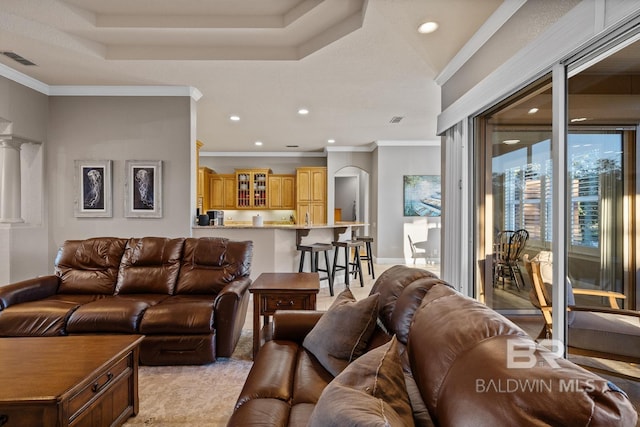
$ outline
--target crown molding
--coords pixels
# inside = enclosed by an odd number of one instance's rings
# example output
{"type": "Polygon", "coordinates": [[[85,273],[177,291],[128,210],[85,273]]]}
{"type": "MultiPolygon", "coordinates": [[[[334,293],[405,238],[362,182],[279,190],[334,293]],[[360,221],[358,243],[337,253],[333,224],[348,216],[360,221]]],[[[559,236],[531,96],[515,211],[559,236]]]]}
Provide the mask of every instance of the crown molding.
{"type": "Polygon", "coordinates": [[[6,78],[29,88],[46,95],[50,95],[50,87],[44,83],[25,74],[11,68],[3,64],[0,64],[0,76],[6,77],[6,78]]]}
{"type": "Polygon", "coordinates": [[[441,139],[436,140],[421,140],[417,141],[407,140],[391,140],[377,141],[375,146],[388,147],[404,147],[427,146],[441,146],[441,139]]]}
{"type": "Polygon", "coordinates": [[[189,86],[95,86],[88,85],[86,86],[80,85],[48,85],[38,80],[11,68],[3,64],[0,64],[0,76],[1,76],[48,96],[176,96],[174,97],[187,96],[197,102],[203,95],[197,88],[189,86]]]}
{"type": "Polygon", "coordinates": [[[201,151],[199,156],[206,157],[327,157],[325,152],[263,152],[258,151],[244,152],[221,152],[201,151]]]}

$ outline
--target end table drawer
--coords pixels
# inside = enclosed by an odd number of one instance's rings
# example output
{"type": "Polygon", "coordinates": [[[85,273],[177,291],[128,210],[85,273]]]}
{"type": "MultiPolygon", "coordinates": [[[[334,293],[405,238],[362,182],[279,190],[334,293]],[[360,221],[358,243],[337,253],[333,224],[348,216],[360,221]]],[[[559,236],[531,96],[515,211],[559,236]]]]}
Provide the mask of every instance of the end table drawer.
{"type": "Polygon", "coordinates": [[[311,303],[308,295],[283,294],[279,295],[269,295],[265,296],[264,310],[262,314],[274,313],[277,310],[303,310],[311,308],[311,303]]]}
{"type": "Polygon", "coordinates": [[[86,406],[103,394],[113,386],[113,384],[117,383],[121,376],[126,375],[132,368],[131,352],[125,357],[117,362],[106,371],[97,377],[77,394],[70,399],[69,404],[69,409],[70,419],[72,419],[86,406]]]}

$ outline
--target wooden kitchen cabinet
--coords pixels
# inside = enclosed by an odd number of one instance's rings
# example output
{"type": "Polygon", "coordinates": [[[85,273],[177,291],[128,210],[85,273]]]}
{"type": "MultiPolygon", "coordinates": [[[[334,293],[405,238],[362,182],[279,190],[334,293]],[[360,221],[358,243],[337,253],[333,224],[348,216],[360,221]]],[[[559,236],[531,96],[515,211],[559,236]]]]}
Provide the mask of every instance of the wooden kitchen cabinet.
{"type": "Polygon", "coordinates": [[[235,173],[236,183],[235,182],[236,209],[268,209],[268,177],[271,172],[269,169],[237,169],[235,173]]]}
{"type": "Polygon", "coordinates": [[[210,176],[213,172],[210,168],[206,167],[198,167],[197,194],[197,206],[202,214],[206,213],[206,211],[209,207],[210,203],[210,176]]]}
{"type": "Polygon", "coordinates": [[[268,189],[269,209],[295,209],[295,203],[296,199],[295,194],[295,175],[269,175],[268,180],[268,189]]]}
{"type": "Polygon", "coordinates": [[[210,174],[210,203],[209,208],[215,210],[231,210],[236,209],[236,178],[235,174],[210,174]]]}
{"type": "Polygon", "coordinates": [[[326,212],[327,200],[327,171],[326,167],[305,167],[296,169],[296,211],[297,215],[296,219],[298,224],[305,224],[305,213],[309,212],[310,221],[314,224],[325,224],[327,217],[326,212]]]}

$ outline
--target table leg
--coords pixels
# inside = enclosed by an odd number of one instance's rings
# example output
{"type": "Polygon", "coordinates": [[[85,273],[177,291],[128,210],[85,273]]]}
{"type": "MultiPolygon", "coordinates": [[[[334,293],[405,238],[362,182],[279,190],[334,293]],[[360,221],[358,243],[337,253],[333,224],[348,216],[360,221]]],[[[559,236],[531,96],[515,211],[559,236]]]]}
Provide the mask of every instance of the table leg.
{"type": "Polygon", "coordinates": [[[260,311],[261,313],[260,301],[261,299],[259,294],[253,294],[254,299],[253,304],[254,304],[253,323],[253,357],[255,358],[259,347],[260,341],[260,311]]]}

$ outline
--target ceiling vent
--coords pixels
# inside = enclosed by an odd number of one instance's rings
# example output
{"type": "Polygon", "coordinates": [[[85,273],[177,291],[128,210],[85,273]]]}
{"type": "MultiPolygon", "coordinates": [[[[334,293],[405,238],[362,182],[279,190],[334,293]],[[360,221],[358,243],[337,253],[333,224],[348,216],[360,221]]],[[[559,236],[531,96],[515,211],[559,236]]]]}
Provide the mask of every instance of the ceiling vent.
{"type": "Polygon", "coordinates": [[[35,66],[36,64],[13,52],[9,51],[3,51],[2,54],[26,66],[35,66]]]}
{"type": "Polygon", "coordinates": [[[400,121],[404,118],[401,116],[395,116],[391,118],[390,123],[395,124],[400,123],[400,121]]]}

